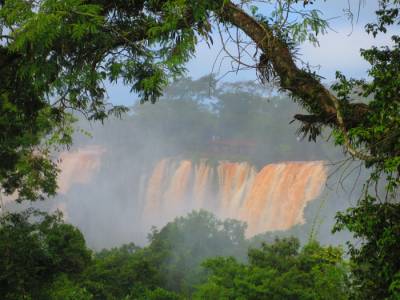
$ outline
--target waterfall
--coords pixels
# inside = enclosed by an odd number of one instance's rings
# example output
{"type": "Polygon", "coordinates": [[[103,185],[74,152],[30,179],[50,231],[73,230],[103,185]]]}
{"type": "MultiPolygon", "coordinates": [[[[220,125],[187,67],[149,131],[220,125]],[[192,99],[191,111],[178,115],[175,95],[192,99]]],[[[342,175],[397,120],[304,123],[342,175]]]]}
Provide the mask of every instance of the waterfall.
{"type": "Polygon", "coordinates": [[[94,173],[99,169],[101,162],[101,157],[106,151],[103,147],[97,146],[89,146],[70,152],[66,151],[61,153],[58,159],[59,163],[58,166],[61,171],[57,179],[58,191],[61,194],[66,194],[72,185],[77,184],[86,184],[90,182],[94,173]]]}
{"type": "Polygon", "coordinates": [[[285,230],[295,225],[304,223],[303,212],[304,208],[308,202],[316,198],[321,192],[326,180],[326,170],[322,161],[300,162],[285,162],[269,164],[264,167],[258,172],[254,166],[245,162],[237,162],[221,161],[212,166],[206,159],[195,163],[188,160],[163,159],[157,163],[148,181],[144,197],[143,220],[144,224],[161,226],[175,217],[194,209],[204,209],[212,211],[221,218],[234,218],[247,222],[248,226],[247,235],[250,236],[270,230],[285,230]]]}

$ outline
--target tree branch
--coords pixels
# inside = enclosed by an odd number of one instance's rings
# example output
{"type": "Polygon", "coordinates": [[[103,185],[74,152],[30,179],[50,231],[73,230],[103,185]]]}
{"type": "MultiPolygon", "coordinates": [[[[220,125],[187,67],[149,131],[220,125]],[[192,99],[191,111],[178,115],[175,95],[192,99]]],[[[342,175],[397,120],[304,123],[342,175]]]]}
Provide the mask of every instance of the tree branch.
{"type": "Polygon", "coordinates": [[[363,153],[355,149],[352,145],[349,137],[347,133],[346,125],[345,125],[341,110],[339,101],[335,98],[334,99],[334,103],[336,110],[337,119],[339,126],[340,129],[343,134],[344,140],[344,145],[346,149],[353,157],[366,161],[370,162],[374,161],[378,161],[380,160],[376,157],[372,156],[368,154],[363,153]]]}
{"type": "MultiPolygon", "coordinates": [[[[293,59],[293,57],[287,45],[275,35],[271,28],[267,25],[258,21],[232,2],[228,2],[223,8],[219,15],[221,19],[239,28],[243,31],[254,41],[256,45],[263,53],[270,62],[274,72],[280,78],[280,87],[284,90],[289,91],[293,97],[299,101],[308,111],[317,116],[318,120],[323,120],[325,125],[339,126],[335,104],[338,99],[310,73],[297,67],[293,59]]],[[[347,128],[353,127],[360,123],[360,122],[369,110],[367,105],[362,103],[354,103],[346,106],[346,115],[343,119],[346,124],[347,128]]]]}

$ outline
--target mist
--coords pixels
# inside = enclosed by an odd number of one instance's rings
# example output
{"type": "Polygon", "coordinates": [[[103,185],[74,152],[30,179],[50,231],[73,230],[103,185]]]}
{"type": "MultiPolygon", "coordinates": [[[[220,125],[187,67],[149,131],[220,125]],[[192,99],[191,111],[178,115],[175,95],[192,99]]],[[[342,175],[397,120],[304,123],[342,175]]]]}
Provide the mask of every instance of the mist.
{"type": "Polygon", "coordinates": [[[359,169],[351,167],[345,175],[335,171],[337,166],[344,158],[340,148],[333,147],[327,139],[329,132],[314,143],[303,139],[297,133],[298,124],[289,122],[295,113],[301,113],[298,107],[288,96],[253,82],[217,83],[211,75],[196,80],[184,79],[171,85],[165,92],[164,97],[155,104],[136,104],[123,117],[109,119],[104,124],[90,123],[83,119],[77,122],[74,146],[68,151],[57,154],[60,161],[59,192],[56,198],[35,205],[52,211],[57,209],[62,211],[67,222],[74,224],[82,231],[89,246],[94,249],[110,248],[131,242],[142,246],[148,243],[147,237],[152,227],[161,228],[176,217],[183,216],[193,210],[206,209],[222,219],[231,218],[243,221],[249,224],[245,235],[249,238],[257,238],[275,235],[294,235],[306,242],[312,235],[323,243],[343,244],[350,237],[345,233],[331,235],[335,213],[350,206],[360,189],[356,181],[359,169]],[[257,179],[258,172],[264,172],[266,177],[257,179]],[[342,176],[347,176],[346,185],[342,184],[342,176]]]}

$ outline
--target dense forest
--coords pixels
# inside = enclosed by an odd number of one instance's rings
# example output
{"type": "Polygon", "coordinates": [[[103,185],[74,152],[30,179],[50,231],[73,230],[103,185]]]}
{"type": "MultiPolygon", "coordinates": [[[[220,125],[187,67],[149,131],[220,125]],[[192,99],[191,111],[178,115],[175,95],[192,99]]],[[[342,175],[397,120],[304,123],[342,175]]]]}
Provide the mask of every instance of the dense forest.
{"type": "MultiPolygon", "coordinates": [[[[400,71],[400,0],[352,1],[337,2],[351,27],[359,26],[373,43],[358,51],[368,68],[356,79],[345,75],[345,66],[337,65],[333,84],[327,85],[317,67],[302,59],[303,45],[318,46],[321,35],[334,31],[329,23],[337,17],[326,17],[331,1],[287,0],[270,1],[226,0],[114,0],[0,0],[0,299],[364,299],[400,299],[400,71]],[[86,243],[87,227],[76,227],[72,216],[49,212],[50,203],[60,191],[59,179],[62,174],[58,153],[84,141],[75,134],[82,132],[90,135],[91,126],[84,122],[105,122],[119,117],[109,135],[121,125],[127,125],[124,135],[137,134],[131,143],[120,135],[110,141],[113,151],[138,155],[138,164],[129,165],[131,172],[144,173],[147,157],[180,156],[193,160],[201,159],[206,154],[213,160],[249,161],[258,166],[277,160],[303,159],[317,159],[326,155],[340,158],[338,186],[345,187],[353,170],[361,170],[350,190],[356,194],[356,201],[350,202],[345,210],[337,211],[336,199],[329,199],[329,209],[336,216],[332,231],[352,234],[344,248],[321,245],[315,237],[315,224],[308,228],[308,238],[290,238],[292,232],[263,234],[246,239],[246,223],[230,219],[220,220],[209,212],[200,210],[176,218],[163,226],[149,230],[147,243],[119,245],[108,250],[92,249],[86,243]],[[220,47],[216,61],[206,60],[216,73],[224,60],[229,59],[231,68],[226,73],[239,73],[249,69],[265,89],[262,93],[250,83],[217,84],[212,77],[194,81],[185,78],[187,66],[200,46],[220,47]],[[127,86],[144,106],[130,107],[113,104],[107,96],[107,88],[112,84],[127,86]],[[230,146],[238,140],[249,146],[246,151],[231,151],[230,146]],[[362,19],[363,7],[374,4],[371,18],[362,19]],[[297,127],[294,133],[275,125],[281,122],[297,127]],[[285,108],[279,113],[265,99],[285,108]],[[384,43],[374,47],[380,37],[384,43]],[[141,137],[150,143],[138,143],[141,137]],[[328,138],[330,145],[319,141],[328,138]],[[266,138],[259,138],[268,131],[266,138]]],[[[75,208],[88,223],[101,218],[84,199],[88,196],[76,189],[75,208]]],[[[111,221],[103,218],[103,227],[89,225],[99,238],[114,237],[106,225],[122,220],[115,209],[111,221]]],[[[123,172],[100,177],[108,182],[128,179],[123,172]]],[[[96,185],[99,194],[106,197],[106,187],[100,179],[96,185]]],[[[122,198],[115,187],[108,200],[122,198]]],[[[126,161],[122,160],[113,166],[117,171],[126,161]]],[[[345,39],[334,47],[347,47],[345,39]]],[[[105,212],[113,207],[98,205],[105,212]]]]}
{"type": "Polygon", "coordinates": [[[31,210],[18,214],[10,214],[1,218],[0,236],[1,264],[0,291],[3,299],[157,299],[161,300],[172,299],[348,299],[348,264],[343,258],[343,249],[333,247],[321,247],[314,239],[302,247],[296,238],[271,239],[260,244],[257,240],[246,239],[244,235],[245,224],[235,220],[220,221],[211,214],[205,211],[193,212],[186,216],[177,218],[159,230],[155,229],[149,233],[149,246],[139,247],[133,244],[127,244],[120,247],[93,253],[86,245],[82,234],[73,226],[62,221],[61,215],[49,215],[31,210]]]}

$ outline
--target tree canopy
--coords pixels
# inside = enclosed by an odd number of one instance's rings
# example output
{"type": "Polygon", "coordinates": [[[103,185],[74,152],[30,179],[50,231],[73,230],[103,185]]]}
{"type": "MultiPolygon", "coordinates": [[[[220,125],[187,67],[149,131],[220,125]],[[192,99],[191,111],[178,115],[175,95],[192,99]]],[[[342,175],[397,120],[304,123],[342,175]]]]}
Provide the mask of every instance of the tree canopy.
{"type": "Polygon", "coordinates": [[[316,243],[311,243],[301,250],[298,241],[292,237],[287,239],[278,239],[272,244],[263,244],[260,249],[250,249],[248,253],[249,264],[238,263],[234,258],[215,258],[205,261],[203,265],[212,272],[207,282],[200,286],[194,298],[199,299],[317,299],[349,299],[346,284],[346,268],[342,261],[340,249],[334,248],[324,248],[316,243]]]}
{"type": "Polygon", "coordinates": [[[12,213],[2,216],[0,220],[0,248],[1,252],[0,267],[0,292],[3,299],[45,299],[49,297],[48,292],[52,290],[51,285],[61,283],[60,287],[68,290],[63,293],[85,294],[85,290],[79,288],[75,284],[82,272],[88,267],[91,260],[91,251],[87,248],[82,233],[76,228],[63,222],[60,214],[49,215],[35,211],[29,210],[22,213],[12,213]]]}
{"type": "Polygon", "coordinates": [[[27,211],[21,214],[8,214],[0,218],[0,288],[2,299],[9,300],[15,299],[84,300],[144,299],[150,300],[207,299],[287,299],[291,297],[295,299],[346,299],[347,267],[340,248],[323,247],[313,241],[302,248],[296,238],[277,239],[271,243],[248,249],[252,242],[243,237],[244,224],[235,220],[222,221],[206,211],[192,212],[184,217],[177,218],[165,226],[151,233],[148,246],[142,248],[130,243],[116,248],[99,251],[93,254],[86,247],[84,239],[78,229],[63,222],[58,215],[48,215],[27,211]]]}

